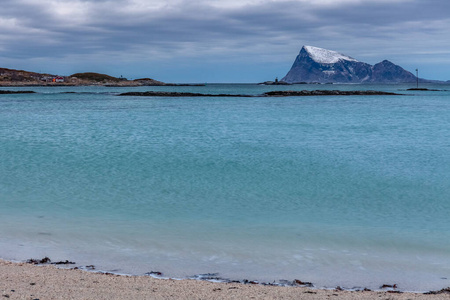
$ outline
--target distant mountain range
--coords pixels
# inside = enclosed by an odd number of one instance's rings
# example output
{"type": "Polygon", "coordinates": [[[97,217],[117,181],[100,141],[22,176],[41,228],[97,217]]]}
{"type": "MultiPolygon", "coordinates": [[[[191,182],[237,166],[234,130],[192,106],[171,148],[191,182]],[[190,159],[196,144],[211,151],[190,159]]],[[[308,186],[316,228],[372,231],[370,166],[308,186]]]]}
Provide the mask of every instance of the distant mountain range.
{"type": "MultiPolygon", "coordinates": [[[[296,58],[290,70],[285,77],[281,79],[282,82],[291,83],[411,83],[416,82],[417,78],[414,74],[387,60],[381,62],[373,65],[359,61],[349,56],[331,50],[310,46],[303,46],[299,54],[296,58]]],[[[419,78],[419,82],[437,82],[439,81],[428,80],[419,78]]]]}

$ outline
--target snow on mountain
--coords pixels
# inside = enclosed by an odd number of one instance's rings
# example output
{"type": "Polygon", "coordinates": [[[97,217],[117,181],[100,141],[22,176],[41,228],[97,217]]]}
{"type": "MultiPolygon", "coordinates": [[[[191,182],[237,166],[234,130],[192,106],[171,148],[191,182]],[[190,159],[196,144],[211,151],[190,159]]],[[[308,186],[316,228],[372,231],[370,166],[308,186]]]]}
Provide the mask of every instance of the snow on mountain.
{"type": "Polygon", "coordinates": [[[315,61],[319,63],[325,64],[329,64],[336,63],[340,60],[344,60],[358,62],[357,60],[351,57],[342,54],[335,51],[325,49],[311,46],[304,46],[303,48],[308,52],[311,58],[315,61]]]}

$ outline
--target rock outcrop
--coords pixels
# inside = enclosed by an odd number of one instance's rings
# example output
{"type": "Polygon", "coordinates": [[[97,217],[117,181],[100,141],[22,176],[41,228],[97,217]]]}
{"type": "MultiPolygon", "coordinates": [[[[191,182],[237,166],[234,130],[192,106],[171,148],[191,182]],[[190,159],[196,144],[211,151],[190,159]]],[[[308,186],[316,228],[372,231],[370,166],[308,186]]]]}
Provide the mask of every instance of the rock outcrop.
{"type": "Polygon", "coordinates": [[[259,95],[237,94],[205,94],[201,93],[179,92],[160,92],[156,91],[138,92],[128,92],[119,94],[118,96],[133,96],[156,97],[290,97],[313,96],[347,96],[356,95],[363,96],[386,95],[401,95],[401,94],[379,91],[366,90],[364,91],[351,91],[329,90],[313,90],[291,91],[270,91],[259,95]]]}
{"type": "Polygon", "coordinates": [[[33,91],[16,91],[4,90],[0,90],[0,94],[31,94],[36,92],[33,91]]]}

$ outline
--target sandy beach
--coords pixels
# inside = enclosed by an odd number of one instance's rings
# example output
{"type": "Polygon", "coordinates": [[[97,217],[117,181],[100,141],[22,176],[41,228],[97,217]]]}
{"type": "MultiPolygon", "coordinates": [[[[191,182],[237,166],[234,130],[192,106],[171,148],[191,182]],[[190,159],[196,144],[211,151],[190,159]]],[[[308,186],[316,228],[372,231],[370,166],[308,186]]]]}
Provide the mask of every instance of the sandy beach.
{"type": "Polygon", "coordinates": [[[25,263],[14,263],[0,260],[0,289],[3,299],[450,299],[450,292],[442,292],[438,294],[396,293],[385,291],[353,291],[331,290],[320,290],[303,287],[289,287],[267,286],[251,284],[227,283],[215,283],[204,281],[188,280],[157,279],[147,276],[126,276],[91,272],[73,269],[61,269],[50,265],[38,266],[25,263]]]}

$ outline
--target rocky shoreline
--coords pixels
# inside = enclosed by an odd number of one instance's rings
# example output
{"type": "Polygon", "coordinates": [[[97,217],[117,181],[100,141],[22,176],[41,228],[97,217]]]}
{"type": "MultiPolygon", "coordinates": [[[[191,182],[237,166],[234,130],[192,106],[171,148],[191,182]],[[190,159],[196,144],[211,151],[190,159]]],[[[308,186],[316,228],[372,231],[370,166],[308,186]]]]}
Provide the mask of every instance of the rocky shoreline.
{"type": "Polygon", "coordinates": [[[142,276],[129,276],[103,272],[87,271],[89,269],[63,268],[56,268],[56,265],[49,265],[47,262],[36,267],[34,262],[24,263],[14,263],[0,260],[0,289],[4,298],[19,299],[173,299],[245,299],[253,298],[260,299],[314,299],[318,300],[335,299],[415,299],[448,299],[450,290],[446,288],[441,290],[424,293],[401,292],[392,287],[383,287],[378,291],[372,291],[368,289],[357,290],[346,290],[339,287],[332,289],[318,289],[310,287],[307,283],[297,280],[289,286],[265,285],[253,282],[217,282],[212,278],[201,278],[178,280],[171,278],[158,279],[150,274],[142,276]]]}
{"type": "MultiPolygon", "coordinates": [[[[283,287],[302,287],[318,289],[325,289],[316,286],[310,282],[297,279],[291,280],[282,280],[270,282],[265,282],[254,280],[243,279],[241,280],[233,280],[226,278],[220,277],[218,273],[207,273],[205,274],[200,274],[183,278],[177,278],[177,280],[191,280],[212,282],[219,283],[266,286],[283,287]]],[[[44,266],[48,265],[61,266],[65,269],[89,271],[107,275],[126,276],[148,276],[157,279],[173,279],[175,278],[165,276],[161,271],[152,271],[148,272],[143,275],[123,275],[99,270],[93,265],[69,267],[69,265],[76,265],[77,263],[69,260],[53,262],[48,256],[41,259],[35,259],[31,258],[26,261],[21,263],[26,264],[44,266]]],[[[381,284],[378,289],[373,290],[366,287],[358,287],[348,288],[337,286],[333,289],[337,291],[348,291],[363,292],[382,291],[394,294],[401,294],[406,292],[401,290],[397,284],[393,283],[393,284],[381,284]]],[[[443,294],[450,295],[450,287],[424,292],[416,292],[417,294],[432,295],[436,295],[443,294]]]]}
{"type": "Polygon", "coordinates": [[[296,96],[294,97],[303,96],[336,96],[359,95],[403,95],[395,93],[379,91],[350,91],[328,90],[304,90],[300,91],[274,91],[266,92],[260,95],[231,94],[205,94],[201,93],[179,92],[157,92],[153,91],[141,92],[132,92],[122,93],[118,96],[135,96],[158,97],[287,97],[296,96]]]}

